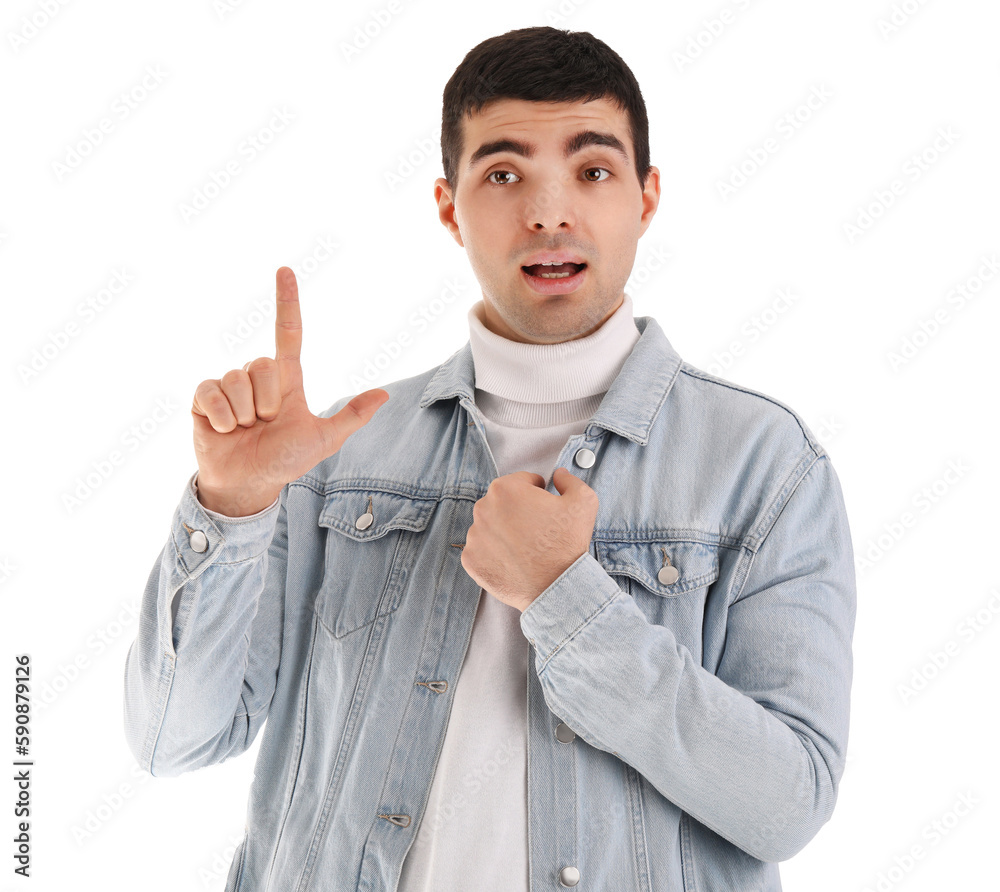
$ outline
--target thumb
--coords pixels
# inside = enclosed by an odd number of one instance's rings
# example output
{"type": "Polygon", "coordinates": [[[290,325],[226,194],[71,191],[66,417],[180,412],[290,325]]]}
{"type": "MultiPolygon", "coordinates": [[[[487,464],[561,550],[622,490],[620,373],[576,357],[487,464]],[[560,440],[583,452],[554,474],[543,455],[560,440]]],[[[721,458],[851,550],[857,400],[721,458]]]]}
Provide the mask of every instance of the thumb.
{"type": "Polygon", "coordinates": [[[325,446],[328,455],[334,454],[350,436],[370,421],[375,413],[390,397],[384,389],[376,388],[364,392],[354,397],[336,414],[326,419],[321,419],[325,446]]]}
{"type": "Polygon", "coordinates": [[[553,484],[558,491],[560,495],[574,494],[584,488],[589,488],[587,484],[581,479],[564,467],[560,467],[553,470],[552,480],[553,484]]]}

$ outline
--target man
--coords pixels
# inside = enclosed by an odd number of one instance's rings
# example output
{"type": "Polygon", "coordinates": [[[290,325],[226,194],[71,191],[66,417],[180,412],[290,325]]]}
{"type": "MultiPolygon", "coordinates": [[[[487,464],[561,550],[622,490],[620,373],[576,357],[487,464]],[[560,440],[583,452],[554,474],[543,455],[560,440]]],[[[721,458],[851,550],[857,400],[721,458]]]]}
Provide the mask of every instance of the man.
{"type": "Polygon", "coordinates": [[[155,775],[175,775],[242,753],[264,727],[243,839],[226,890],[545,890],[780,890],[776,862],[796,854],[831,816],[846,756],[855,596],[851,545],[839,482],[822,447],[794,413],[772,399],[708,375],[681,361],[652,317],[634,317],[624,286],[659,199],[659,170],[650,166],[646,112],[637,83],[622,59],[594,36],[542,27],[487,39],[467,55],[445,88],[442,141],[445,176],[434,185],[440,220],[469,256],[484,298],[469,310],[470,341],[436,369],[336,403],[318,418],[305,406],[300,362],[301,320],[294,274],[277,270],[276,353],[197,387],[192,410],[198,466],[174,516],[171,537],[150,577],[126,672],[126,731],[137,760],[155,775]]]}

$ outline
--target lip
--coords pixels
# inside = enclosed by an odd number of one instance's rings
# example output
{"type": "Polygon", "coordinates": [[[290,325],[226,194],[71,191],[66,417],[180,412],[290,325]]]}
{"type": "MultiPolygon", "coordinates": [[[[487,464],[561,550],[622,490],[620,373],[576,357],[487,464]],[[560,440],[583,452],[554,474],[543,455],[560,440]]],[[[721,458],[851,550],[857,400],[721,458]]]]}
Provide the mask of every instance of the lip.
{"type": "Polygon", "coordinates": [[[579,256],[566,251],[543,251],[532,255],[521,264],[523,266],[529,266],[541,263],[563,263],[586,264],[585,260],[579,256]]]}
{"type": "Polygon", "coordinates": [[[523,269],[519,271],[531,289],[540,294],[561,294],[573,292],[581,287],[589,270],[589,265],[569,277],[554,279],[544,279],[532,276],[523,269]]]}

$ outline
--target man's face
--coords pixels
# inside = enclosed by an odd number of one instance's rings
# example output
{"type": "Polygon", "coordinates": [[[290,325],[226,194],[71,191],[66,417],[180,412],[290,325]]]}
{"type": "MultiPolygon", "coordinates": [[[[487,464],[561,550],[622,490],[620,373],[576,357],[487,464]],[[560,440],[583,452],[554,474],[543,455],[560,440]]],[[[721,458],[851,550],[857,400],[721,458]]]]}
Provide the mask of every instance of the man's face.
{"type": "MultiPolygon", "coordinates": [[[[632,271],[638,240],[650,224],[660,198],[659,171],[653,167],[643,191],[637,178],[626,113],[604,98],[587,102],[536,102],[508,99],[498,100],[463,122],[464,143],[455,195],[444,178],[436,180],[434,193],[442,222],[466,251],[482,290],[487,328],[502,337],[525,343],[556,343],[584,337],[593,332],[622,305],[625,283],[632,271]],[[585,264],[582,271],[563,279],[529,274],[522,269],[544,251],[568,256],[585,264]],[[586,130],[614,136],[622,144],[627,158],[608,145],[588,144],[566,157],[566,141],[586,130]],[[509,147],[483,155],[480,148],[500,140],[512,140],[534,148],[530,158],[509,147]]],[[[550,268],[532,268],[537,274],[550,268]]]]}

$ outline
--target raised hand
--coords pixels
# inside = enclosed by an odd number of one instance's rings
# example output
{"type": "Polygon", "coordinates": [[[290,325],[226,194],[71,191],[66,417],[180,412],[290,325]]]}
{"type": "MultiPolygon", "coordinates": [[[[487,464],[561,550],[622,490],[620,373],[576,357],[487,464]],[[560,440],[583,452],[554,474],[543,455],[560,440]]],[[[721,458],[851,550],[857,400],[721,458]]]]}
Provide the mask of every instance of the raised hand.
{"type": "Polygon", "coordinates": [[[199,501],[207,508],[229,516],[249,516],[271,505],[286,483],[291,482],[340,449],[347,438],[369,421],[379,407],[388,399],[388,392],[377,388],[362,392],[330,419],[312,415],[305,400],[300,359],[302,328],[296,278],[289,267],[281,267],[276,274],[275,358],[261,357],[219,378],[200,382],[193,399],[194,445],[199,469],[197,483],[199,501]]]}

